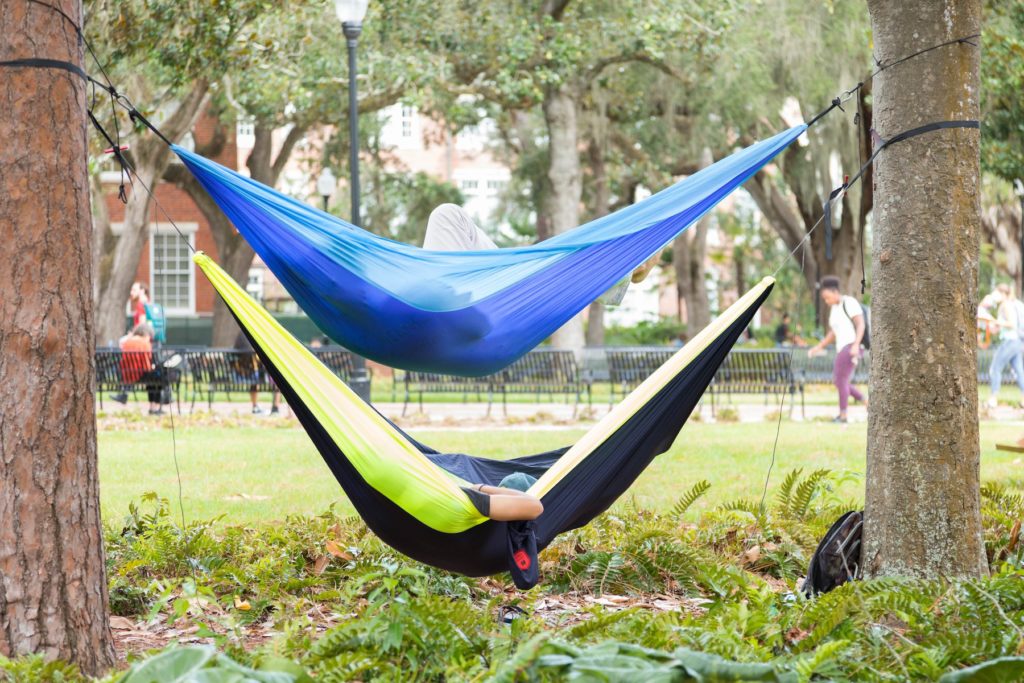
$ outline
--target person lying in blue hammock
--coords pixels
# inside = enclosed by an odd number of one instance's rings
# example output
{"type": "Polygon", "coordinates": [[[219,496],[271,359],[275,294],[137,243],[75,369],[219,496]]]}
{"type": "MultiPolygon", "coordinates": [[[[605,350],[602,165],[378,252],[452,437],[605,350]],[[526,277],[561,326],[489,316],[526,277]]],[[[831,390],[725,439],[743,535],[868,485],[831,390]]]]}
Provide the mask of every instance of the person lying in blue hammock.
{"type": "MultiPolygon", "coordinates": [[[[478,227],[465,209],[455,204],[445,203],[435,208],[429,216],[423,245],[424,249],[436,251],[470,251],[495,249],[499,248],[483,230],[478,227]]],[[[619,305],[630,283],[638,283],[644,280],[660,259],[660,250],[634,271],[631,276],[620,281],[599,299],[607,305],[619,305]]]]}

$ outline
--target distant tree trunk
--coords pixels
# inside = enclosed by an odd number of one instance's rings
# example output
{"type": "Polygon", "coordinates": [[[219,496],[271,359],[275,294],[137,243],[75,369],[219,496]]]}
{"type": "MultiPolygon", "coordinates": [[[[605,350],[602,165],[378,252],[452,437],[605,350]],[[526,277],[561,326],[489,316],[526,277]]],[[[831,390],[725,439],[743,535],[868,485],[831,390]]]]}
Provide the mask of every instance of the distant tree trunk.
{"type": "Polygon", "coordinates": [[[829,177],[831,156],[838,152],[843,170],[851,176],[871,154],[871,137],[863,132],[872,128],[871,81],[867,81],[857,93],[860,122],[856,128],[843,121],[826,118],[814,127],[810,150],[795,143],[780,158],[781,174],[762,169],[744,185],[789,251],[797,249],[809,230],[818,225],[811,235],[805,254],[803,246],[794,254],[797,265],[803,263],[803,275],[810,291],[815,297],[818,278],[829,274],[839,278],[841,291],[859,296],[862,273],[861,242],[868,215],[873,207],[872,180],[873,169],[869,167],[861,178],[832,210],[836,228],[833,237],[833,259],[826,259],[824,228],[818,224],[823,212],[822,206],[829,193],[841,180],[829,177]],[[779,174],[785,184],[784,189],[778,184],[779,174]]]}
{"type": "MultiPolygon", "coordinates": [[[[676,237],[673,243],[673,258],[676,275],[678,296],[685,305],[687,329],[691,334],[707,326],[710,321],[710,304],[707,291],[705,262],[707,234],[712,218],[709,212],[695,226],[676,237]]],[[[705,148],[701,154],[700,168],[705,168],[713,163],[711,149],[705,148]]]]}
{"type": "MultiPolygon", "coordinates": [[[[607,215],[609,211],[610,192],[605,159],[605,149],[604,140],[592,138],[588,147],[588,156],[590,168],[593,176],[593,200],[592,219],[596,219],[607,215]]],[[[602,300],[596,300],[589,306],[586,333],[586,346],[591,347],[602,347],[605,342],[605,324],[604,320],[606,308],[602,300]]]]}
{"type": "MultiPolygon", "coordinates": [[[[549,89],[544,98],[543,108],[549,136],[549,166],[547,175],[551,188],[546,200],[547,214],[551,220],[552,234],[557,235],[579,226],[579,207],[582,196],[582,184],[579,158],[576,102],[568,86],[549,89]]],[[[555,347],[573,350],[580,355],[585,343],[582,316],[577,314],[551,336],[555,347]]]]}
{"type": "MultiPolygon", "coordinates": [[[[135,277],[146,241],[151,217],[152,200],[142,184],[154,190],[170,159],[171,151],[164,142],[147,130],[131,142],[131,154],[137,177],[134,188],[130,190],[121,231],[112,253],[108,253],[101,259],[100,282],[98,288],[96,327],[97,338],[101,343],[121,336],[125,332],[126,304],[130,288],[135,277]]],[[[193,84],[172,113],[160,126],[162,133],[172,141],[177,141],[190,130],[204,103],[209,86],[204,80],[193,84]]]]}
{"type": "MultiPolygon", "coordinates": [[[[986,559],[981,530],[975,327],[980,211],[978,130],[944,130],[921,135],[883,150],[876,163],[872,353],[870,383],[872,404],[868,434],[864,563],[869,576],[978,576],[986,574],[986,559]]],[[[931,52],[875,77],[875,126],[883,139],[932,121],[979,119],[979,49],[957,44],[931,52]]],[[[981,0],[869,0],[876,58],[884,64],[942,42],[980,32],[981,0]]]]}
{"type": "Polygon", "coordinates": [[[100,171],[90,175],[90,188],[93,225],[92,260],[93,286],[92,299],[93,303],[99,300],[99,281],[109,278],[109,273],[104,274],[102,268],[110,266],[110,260],[104,258],[104,254],[111,253],[115,244],[115,238],[111,229],[111,223],[106,203],[106,191],[101,180],[100,171]]]}
{"type": "MultiPolygon", "coordinates": [[[[191,173],[180,164],[172,164],[166,168],[163,179],[174,184],[189,194],[208,222],[217,248],[219,265],[236,281],[245,284],[254,258],[255,252],[191,173]]],[[[275,157],[272,152],[272,126],[258,121],[254,127],[254,146],[246,162],[251,178],[270,187],[275,186],[298,141],[302,139],[307,129],[302,126],[292,126],[275,157]]],[[[237,324],[220,297],[215,297],[212,327],[212,345],[223,347],[232,346],[239,332],[237,324]]],[[[221,154],[227,140],[223,125],[214,126],[215,134],[211,140],[203,141],[202,148],[197,150],[203,156],[213,158],[221,154]]]]}
{"type": "MultiPolygon", "coordinates": [[[[1002,256],[1004,260],[995,266],[1019,286],[1021,279],[1022,260],[1021,245],[1021,206],[1017,197],[1010,197],[992,205],[984,207],[981,223],[984,241],[993,246],[994,250],[1002,256]]],[[[990,283],[982,283],[986,286],[990,283]]]]}
{"type": "MultiPolygon", "coordinates": [[[[9,656],[36,653],[73,662],[88,674],[100,674],[113,663],[99,506],[93,375],[92,256],[86,130],[86,84],[76,76],[56,69],[6,68],[0,81],[0,138],[11,143],[0,146],[0,222],[5,232],[0,244],[0,277],[5,287],[0,302],[0,496],[0,655],[9,656]]],[[[69,25],[50,9],[28,0],[7,0],[0,5],[0,60],[41,56],[82,65],[82,45],[69,25]]],[[[83,15],[79,0],[53,0],[79,26],[83,15]]]]}

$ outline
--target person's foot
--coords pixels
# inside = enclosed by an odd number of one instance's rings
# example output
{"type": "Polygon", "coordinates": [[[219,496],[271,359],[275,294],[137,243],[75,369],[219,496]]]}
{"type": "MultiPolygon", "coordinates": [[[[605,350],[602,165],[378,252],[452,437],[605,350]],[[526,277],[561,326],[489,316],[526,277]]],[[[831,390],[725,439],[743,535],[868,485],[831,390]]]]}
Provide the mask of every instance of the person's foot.
{"type": "Polygon", "coordinates": [[[831,420],[832,423],[845,424],[849,421],[845,415],[839,415],[831,420]]]}
{"type": "Polygon", "coordinates": [[[127,403],[128,397],[127,393],[121,392],[111,396],[111,399],[116,402],[123,404],[127,403]]]}
{"type": "Polygon", "coordinates": [[[154,416],[159,416],[164,414],[164,411],[160,408],[155,409],[151,408],[150,408],[148,412],[149,415],[154,416]]]}
{"type": "Polygon", "coordinates": [[[280,413],[279,408],[277,405],[271,407],[270,414],[272,415],[276,415],[280,413]]]}
{"type": "Polygon", "coordinates": [[[177,353],[173,355],[163,363],[163,367],[170,369],[176,368],[182,363],[183,359],[182,355],[177,353]]]}
{"type": "Polygon", "coordinates": [[[258,405],[252,407],[252,411],[251,411],[253,415],[259,415],[263,413],[263,411],[258,405]]]}
{"type": "Polygon", "coordinates": [[[996,396],[990,396],[987,401],[987,406],[990,408],[996,408],[998,405],[998,400],[996,396]]]}

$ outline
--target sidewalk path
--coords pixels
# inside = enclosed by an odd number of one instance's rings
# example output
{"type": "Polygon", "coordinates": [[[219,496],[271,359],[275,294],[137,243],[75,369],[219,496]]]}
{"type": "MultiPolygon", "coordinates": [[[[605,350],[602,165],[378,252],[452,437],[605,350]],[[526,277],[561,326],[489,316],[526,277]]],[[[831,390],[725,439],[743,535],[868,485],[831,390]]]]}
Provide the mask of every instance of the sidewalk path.
{"type": "MultiPolygon", "coordinates": [[[[403,428],[422,429],[467,429],[471,430],[492,429],[560,429],[589,426],[609,413],[609,406],[605,403],[581,406],[574,417],[573,404],[557,403],[509,403],[505,414],[500,405],[493,406],[488,417],[486,403],[424,403],[422,412],[414,405],[409,406],[403,418],[401,403],[383,402],[374,405],[382,414],[403,428]]],[[[761,401],[753,403],[720,404],[716,406],[716,419],[712,415],[710,404],[700,405],[700,420],[706,422],[763,422],[777,420],[779,403],[772,401],[767,406],[761,401]]],[[[248,402],[214,402],[212,412],[216,417],[258,421],[266,420],[295,419],[290,410],[283,403],[280,415],[269,415],[269,402],[263,400],[260,404],[263,414],[253,415],[248,402]]],[[[797,405],[790,414],[788,402],[784,408],[784,417],[797,421],[828,421],[838,413],[836,407],[828,405],[807,405],[805,418],[797,405]]],[[[111,418],[125,412],[147,419],[145,403],[130,403],[125,407],[105,401],[103,414],[111,418]]],[[[866,410],[860,406],[850,406],[850,422],[867,422],[866,410]]],[[[198,417],[211,415],[205,403],[196,405],[194,415],[198,417]]],[[[1002,419],[1020,419],[1020,412],[1006,409],[1007,415],[1002,419]]],[[[189,416],[189,404],[183,403],[182,408],[184,418],[189,416]]],[[[175,407],[174,418],[179,417],[175,407]]]]}

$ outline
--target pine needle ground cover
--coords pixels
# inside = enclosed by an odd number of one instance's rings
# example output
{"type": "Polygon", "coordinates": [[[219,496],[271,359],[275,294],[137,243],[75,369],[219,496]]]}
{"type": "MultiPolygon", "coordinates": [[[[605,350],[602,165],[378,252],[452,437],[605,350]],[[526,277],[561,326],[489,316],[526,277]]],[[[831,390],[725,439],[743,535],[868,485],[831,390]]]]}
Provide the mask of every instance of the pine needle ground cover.
{"type": "MultiPolygon", "coordinates": [[[[990,439],[1014,437],[1016,427],[989,427],[985,429],[986,480],[983,511],[991,578],[966,582],[885,580],[856,582],[811,601],[797,587],[815,543],[840,512],[854,507],[860,482],[844,470],[825,466],[847,463],[855,472],[860,444],[837,450],[835,444],[863,439],[863,430],[807,424],[786,426],[766,503],[759,502],[767,458],[763,425],[694,425],[637,494],[587,527],[564,535],[542,555],[542,585],[520,594],[502,577],[469,580],[411,562],[386,547],[341,505],[239,524],[240,515],[225,506],[205,517],[196,513],[201,480],[223,476],[225,453],[254,457],[275,445],[302,448],[284,429],[244,428],[218,444],[212,427],[178,430],[187,517],[183,526],[174,496],[146,493],[142,482],[168,476],[161,468],[169,453],[139,447],[163,432],[133,432],[122,455],[111,450],[122,436],[104,432],[101,442],[105,494],[134,471],[136,495],[122,506],[105,501],[107,558],[114,632],[126,661],[111,681],[424,681],[945,680],[1018,680],[1024,665],[1024,556],[1018,543],[1024,503],[1011,472],[1020,464],[992,453],[990,439]],[[188,440],[207,439],[209,449],[188,454],[188,440]],[[129,457],[139,458],[135,470],[113,467],[129,457]],[[825,433],[824,446],[807,435],[811,431],[825,433]],[[733,479],[737,469],[750,469],[742,483],[733,479]],[[804,444],[804,453],[789,452],[794,442],[804,444]],[[673,469],[700,458],[692,470],[673,469]]],[[[73,668],[31,657],[0,661],[0,675],[15,680],[78,680],[73,668]]],[[[490,453],[512,446],[506,433],[434,432],[430,439],[451,448],[490,453]]],[[[521,437],[534,446],[566,435],[536,432],[521,437]]],[[[305,484],[327,474],[309,470],[305,484]]],[[[288,469],[275,471],[284,483],[288,469]]]]}

